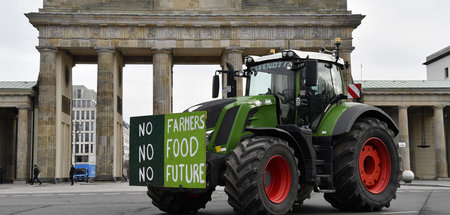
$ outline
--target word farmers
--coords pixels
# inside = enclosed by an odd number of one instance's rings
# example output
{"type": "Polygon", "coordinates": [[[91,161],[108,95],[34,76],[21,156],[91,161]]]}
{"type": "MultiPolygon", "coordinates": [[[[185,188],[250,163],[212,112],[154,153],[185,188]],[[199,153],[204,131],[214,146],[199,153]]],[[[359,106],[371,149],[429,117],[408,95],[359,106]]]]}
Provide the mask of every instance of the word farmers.
{"type": "Polygon", "coordinates": [[[204,129],[205,127],[205,115],[200,115],[202,116],[195,115],[197,116],[181,116],[177,118],[172,118],[168,119],[167,124],[167,133],[191,131],[199,129],[204,129]]]}

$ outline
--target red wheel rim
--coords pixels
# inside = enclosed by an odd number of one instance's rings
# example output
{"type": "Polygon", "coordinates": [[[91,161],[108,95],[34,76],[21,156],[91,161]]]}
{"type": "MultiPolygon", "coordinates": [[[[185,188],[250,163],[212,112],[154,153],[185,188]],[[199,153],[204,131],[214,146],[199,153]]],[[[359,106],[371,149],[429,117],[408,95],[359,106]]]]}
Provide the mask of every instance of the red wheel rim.
{"type": "Polygon", "coordinates": [[[378,194],[384,191],[389,183],[391,171],[391,165],[390,154],[386,146],[383,141],[376,137],[372,137],[367,140],[364,144],[361,150],[359,158],[359,168],[360,176],[361,180],[365,187],[368,191],[374,194],[378,194]]]}
{"type": "Polygon", "coordinates": [[[264,172],[263,179],[264,187],[266,195],[271,202],[275,203],[280,203],[284,201],[288,195],[291,185],[291,174],[289,165],[285,158],[279,155],[271,157],[266,166],[264,172]]]}

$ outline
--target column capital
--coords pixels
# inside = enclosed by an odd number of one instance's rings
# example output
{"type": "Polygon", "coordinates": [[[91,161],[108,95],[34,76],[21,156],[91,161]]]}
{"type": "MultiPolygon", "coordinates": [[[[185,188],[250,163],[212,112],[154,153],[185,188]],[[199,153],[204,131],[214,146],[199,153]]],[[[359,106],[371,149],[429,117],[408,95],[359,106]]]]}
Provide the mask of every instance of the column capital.
{"type": "Polygon", "coordinates": [[[17,106],[16,108],[19,110],[28,110],[31,108],[28,106],[17,106]]]}
{"type": "Polygon", "coordinates": [[[437,105],[434,105],[433,108],[435,110],[440,110],[444,109],[445,106],[441,104],[437,105]]]}
{"type": "Polygon", "coordinates": [[[36,46],[36,49],[40,52],[55,52],[55,54],[58,50],[59,49],[55,46],[36,46]]]}
{"type": "Polygon", "coordinates": [[[93,48],[95,49],[97,53],[103,53],[105,52],[110,53],[114,53],[115,51],[115,47],[109,46],[106,46],[102,47],[97,47],[93,48]]]}
{"type": "Polygon", "coordinates": [[[233,53],[241,53],[241,55],[244,51],[244,48],[240,47],[227,47],[226,49],[225,47],[224,54],[233,53]]]}
{"type": "Polygon", "coordinates": [[[397,107],[400,109],[408,109],[409,107],[409,105],[401,105],[397,107]]]}
{"type": "Polygon", "coordinates": [[[168,48],[151,48],[151,51],[154,53],[163,53],[172,54],[172,49],[168,48]]]}

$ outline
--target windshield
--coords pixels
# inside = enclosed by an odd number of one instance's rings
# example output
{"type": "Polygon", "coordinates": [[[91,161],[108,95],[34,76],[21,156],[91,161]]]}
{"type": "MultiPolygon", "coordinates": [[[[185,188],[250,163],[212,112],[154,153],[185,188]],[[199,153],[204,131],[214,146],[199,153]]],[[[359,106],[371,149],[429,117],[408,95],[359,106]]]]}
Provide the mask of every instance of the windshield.
{"type": "Polygon", "coordinates": [[[82,168],[84,169],[75,169],[75,174],[81,174],[79,175],[86,174],[86,169],[82,168]]]}
{"type": "Polygon", "coordinates": [[[293,65],[290,61],[277,61],[275,62],[271,62],[258,65],[250,68],[250,70],[253,74],[250,80],[248,94],[250,96],[265,94],[274,94],[279,93],[281,94],[287,91],[293,91],[290,93],[294,93],[294,72],[286,68],[293,65]]]}
{"type": "Polygon", "coordinates": [[[258,65],[250,68],[252,74],[248,81],[249,86],[246,93],[250,96],[265,94],[273,94],[277,99],[280,110],[280,119],[282,124],[294,123],[295,109],[295,73],[287,67],[292,67],[292,63],[289,61],[276,61],[274,62],[270,62],[258,65]]]}

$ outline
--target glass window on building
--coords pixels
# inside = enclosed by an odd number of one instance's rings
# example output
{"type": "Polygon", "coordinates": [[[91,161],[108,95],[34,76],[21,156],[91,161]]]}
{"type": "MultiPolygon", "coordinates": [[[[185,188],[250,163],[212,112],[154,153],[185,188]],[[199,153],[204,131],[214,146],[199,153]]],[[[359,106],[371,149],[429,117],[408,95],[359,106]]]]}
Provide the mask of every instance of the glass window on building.
{"type": "Polygon", "coordinates": [[[445,69],[445,78],[449,78],[449,69],[447,66],[445,69]]]}
{"type": "Polygon", "coordinates": [[[89,134],[85,134],[85,142],[89,142],[89,134]]]}
{"type": "Polygon", "coordinates": [[[85,131],[89,131],[90,130],[89,127],[90,123],[88,122],[86,122],[85,125],[85,131]]]}
{"type": "Polygon", "coordinates": [[[91,119],[95,119],[95,111],[93,111],[95,110],[91,111],[91,119]]]}
{"type": "Polygon", "coordinates": [[[92,142],[93,140],[94,142],[93,133],[90,133],[91,138],[92,142]]]}
{"type": "Polygon", "coordinates": [[[81,111],[81,119],[84,120],[85,118],[85,111],[81,111]]]}
{"type": "Polygon", "coordinates": [[[82,94],[82,89],[77,89],[77,98],[81,98],[82,94]]]}
{"type": "Polygon", "coordinates": [[[90,119],[90,111],[86,111],[86,119],[90,119]]]}
{"type": "Polygon", "coordinates": [[[94,153],[93,148],[93,144],[90,145],[91,149],[91,153],[94,153]]]}
{"type": "Polygon", "coordinates": [[[77,100],[76,104],[77,102],[77,107],[81,107],[81,102],[82,101],[78,100],[77,100]]]}
{"type": "Polygon", "coordinates": [[[79,142],[79,134],[75,134],[75,142],[79,142]]]}
{"type": "Polygon", "coordinates": [[[89,100],[86,101],[86,106],[89,107],[91,107],[91,101],[89,100]]]}
{"type": "Polygon", "coordinates": [[[76,119],[79,120],[80,118],[80,112],[78,111],[76,111],[76,119]]]}
{"type": "Polygon", "coordinates": [[[85,153],[89,153],[89,144],[85,144],[85,153]]]}
{"type": "Polygon", "coordinates": [[[77,144],[75,144],[75,153],[79,153],[79,145],[77,144]]]}
{"type": "Polygon", "coordinates": [[[86,100],[82,100],[82,107],[86,107],[86,100]]]}
{"type": "Polygon", "coordinates": [[[76,156],[75,161],[76,162],[89,162],[89,158],[88,160],[89,156],[87,155],[83,155],[81,156],[76,156]]]}
{"type": "Polygon", "coordinates": [[[94,130],[94,122],[91,122],[91,128],[93,132],[94,130]]]}

